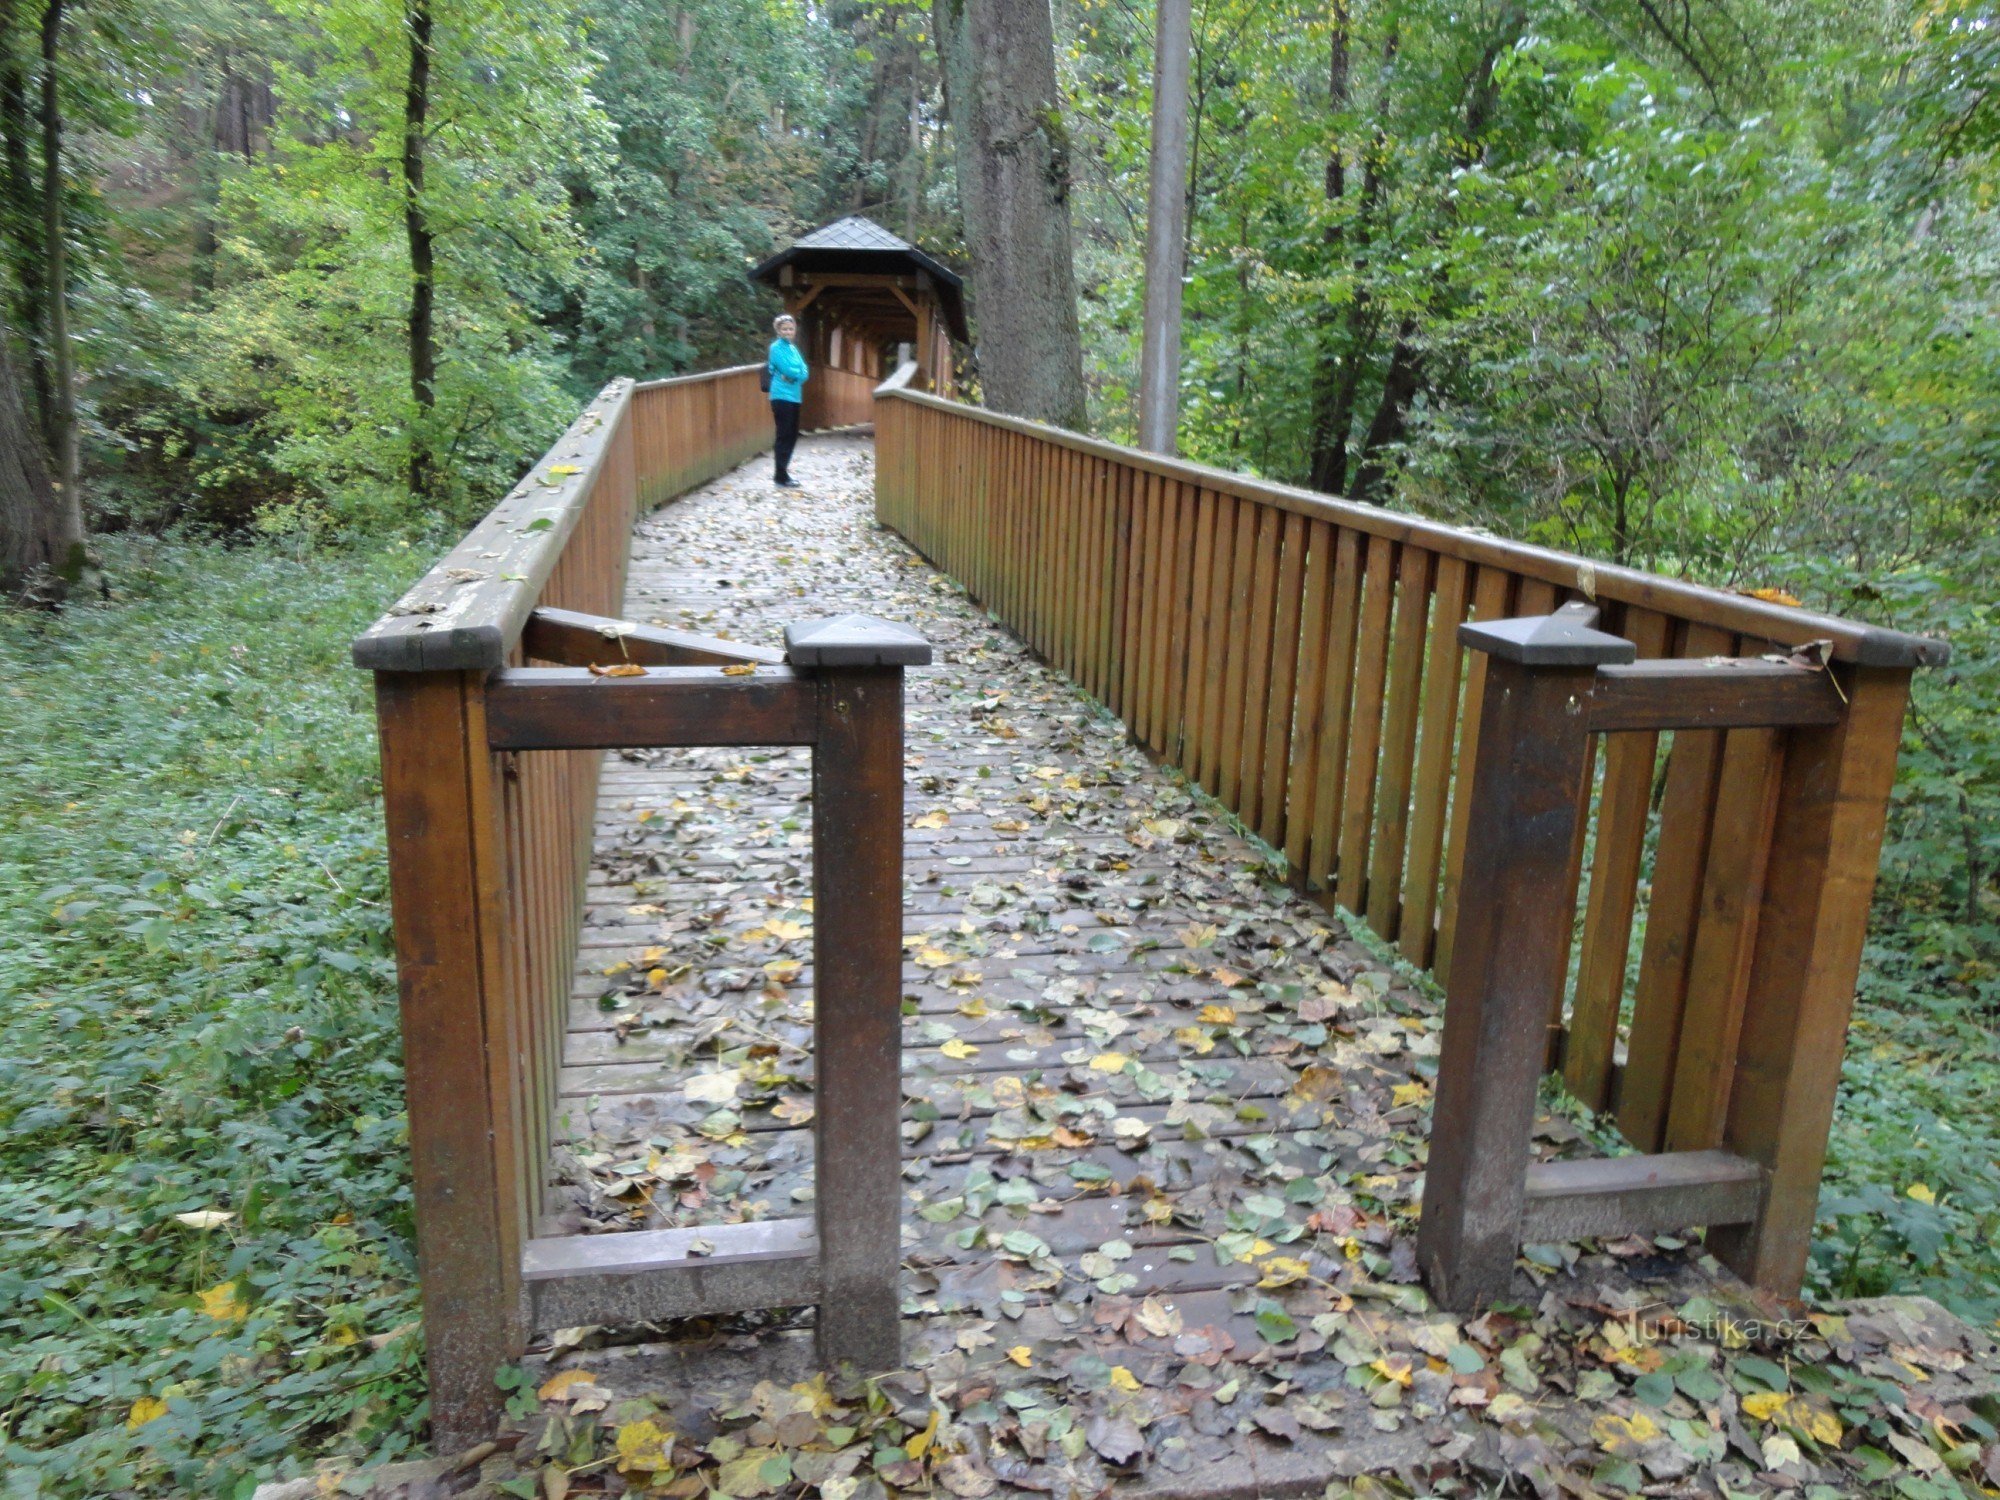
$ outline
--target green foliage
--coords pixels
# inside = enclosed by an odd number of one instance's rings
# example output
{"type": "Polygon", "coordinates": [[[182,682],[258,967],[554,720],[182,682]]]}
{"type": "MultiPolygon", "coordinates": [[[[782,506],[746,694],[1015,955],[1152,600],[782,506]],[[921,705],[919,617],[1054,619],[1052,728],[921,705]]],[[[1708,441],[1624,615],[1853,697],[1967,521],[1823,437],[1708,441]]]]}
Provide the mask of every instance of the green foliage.
{"type": "Polygon", "coordinates": [[[344,661],[350,637],[421,568],[427,550],[401,545],[285,558],[271,551],[172,541],[113,544],[109,561],[128,597],[48,621],[0,618],[0,725],[13,759],[0,802],[0,1180],[8,1215],[0,1243],[0,1452],[10,1495],[248,1494],[247,1475],[294,1471],[318,1452],[397,1454],[420,1433],[422,1380],[378,790],[368,680],[344,661]],[[175,1217],[227,1214],[211,1229],[175,1217]]]}

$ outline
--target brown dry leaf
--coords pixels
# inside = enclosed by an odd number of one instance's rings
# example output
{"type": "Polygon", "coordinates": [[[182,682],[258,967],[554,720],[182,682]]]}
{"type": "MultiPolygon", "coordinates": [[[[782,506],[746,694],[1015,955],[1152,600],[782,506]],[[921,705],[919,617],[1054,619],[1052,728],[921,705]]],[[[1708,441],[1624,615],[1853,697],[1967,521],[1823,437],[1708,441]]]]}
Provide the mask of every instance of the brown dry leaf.
{"type": "Polygon", "coordinates": [[[593,676],[608,678],[629,678],[647,675],[647,668],[636,663],[623,662],[610,665],[589,664],[588,670],[593,676]]]}

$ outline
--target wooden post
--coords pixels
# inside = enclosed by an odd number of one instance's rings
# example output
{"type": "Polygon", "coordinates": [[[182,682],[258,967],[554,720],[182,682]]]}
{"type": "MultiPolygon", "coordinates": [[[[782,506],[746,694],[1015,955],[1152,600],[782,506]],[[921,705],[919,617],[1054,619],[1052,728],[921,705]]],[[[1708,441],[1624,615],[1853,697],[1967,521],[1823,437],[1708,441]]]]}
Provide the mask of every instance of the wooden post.
{"type": "Polygon", "coordinates": [[[1460,642],[1488,656],[1465,849],[1465,880],[1459,908],[1419,1238],[1419,1261],[1440,1304],[1469,1310],[1507,1294],[1520,1241],[1536,1094],[1546,1055],[1546,1021],[1567,960],[1562,914],[1575,894],[1566,889],[1584,772],[1591,686],[1598,664],[1633,660],[1632,643],[1590,629],[1596,610],[1572,605],[1552,615],[1459,627],[1460,642]]]}
{"type": "Polygon", "coordinates": [[[482,695],[485,672],[381,672],[375,676],[418,1242],[434,1447],[449,1454],[491,1434],[502,1412],[495,1370],[521,1352],[523,1337],[519,1272],[524,1231],[515,1071],[520,1057],[499,946],[504,900],[495,757],[488,747],[482,695]]]}
{"type": "Polygon", "coordinates": [[[813,757],[815,1036],[815,1213],[823,1290],[817,1324],[820,1359],[878,1372],[901,1365],[901,964],[903,812],[903,671],[931,660],[930,645],[912,630],[854,614],[787,628],[789,661],[819,679],[819,734],[813,757]]]}
{"type": "Polygon", "coordinates": [[[1806,1268],[1822,1170],[1904,718],[1909,667],[1837,667],[1848,710],[1837,725],[1791,729],[1786,746],[1757,935],[1737,1050],[1735,1076],[1724,1136],[1726,1148],[1764,1166],[1768,1178],[1760,1212],[1753,1224],[1711,1232],[1708,1247],[1748,1283],[1781,1296],[1796,1296],[1806,1268]]]}

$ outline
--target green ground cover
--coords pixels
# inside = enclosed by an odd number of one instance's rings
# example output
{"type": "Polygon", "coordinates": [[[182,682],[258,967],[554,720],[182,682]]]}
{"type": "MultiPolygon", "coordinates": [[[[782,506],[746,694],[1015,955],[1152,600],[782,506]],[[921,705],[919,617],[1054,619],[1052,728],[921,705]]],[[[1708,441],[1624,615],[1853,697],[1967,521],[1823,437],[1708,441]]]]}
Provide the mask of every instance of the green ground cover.
{"type": "MultiPolygon", "coordinates": [[[[0,733],[10,761],[0,784],[0,1390],[0,1495],[247,1494],[255,1479],[297,1471],[324,1453],[391,1458],[419,1444],[425,1418],[369,683],[347,665],[346,643],[429,556],[425,544],[383,544],[297,556],[275,547],[169,540],[110,543],[117,599],[46,619],[0,614],[0,733]]],[[[1821,1296],[1922,1290],[1984,1324],[2000,1313],[2000,1077],[1985,1015],[1971,999],[1946,997],[1923,954],[1885,945],[1870,949],[1813,1274],[1821,1296]]]]}
{"type": "Polygon", "coordinates": [[[347,641],[420,570],[428,548],[403,544],[290,558],[275,549],[168,540],[110,544],[117,599],[47,620],[0,612],[0,734],[9,762],[0,784],[0,1374],[0,1491],[8,1495],[146,1493],[229,1496],[324,1449],[391,1454],[417,1441],[422,1391],[394,995],[369,681],[346,664],[347,641]]]}

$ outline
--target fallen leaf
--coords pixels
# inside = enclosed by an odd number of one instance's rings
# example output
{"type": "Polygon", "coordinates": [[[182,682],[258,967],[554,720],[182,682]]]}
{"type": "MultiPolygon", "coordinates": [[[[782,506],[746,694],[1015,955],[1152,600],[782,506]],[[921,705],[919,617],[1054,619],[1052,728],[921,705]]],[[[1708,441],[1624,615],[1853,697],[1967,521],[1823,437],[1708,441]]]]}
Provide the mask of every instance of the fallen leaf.
{"type": "Polygon", "coordinates": [[[229,1280],[199,1293],[202,1309],[209,1317],[221,1321],[244,1321],[249,1315],[249,1305],[241,1298],[236,1280],[229,1280]]]}

